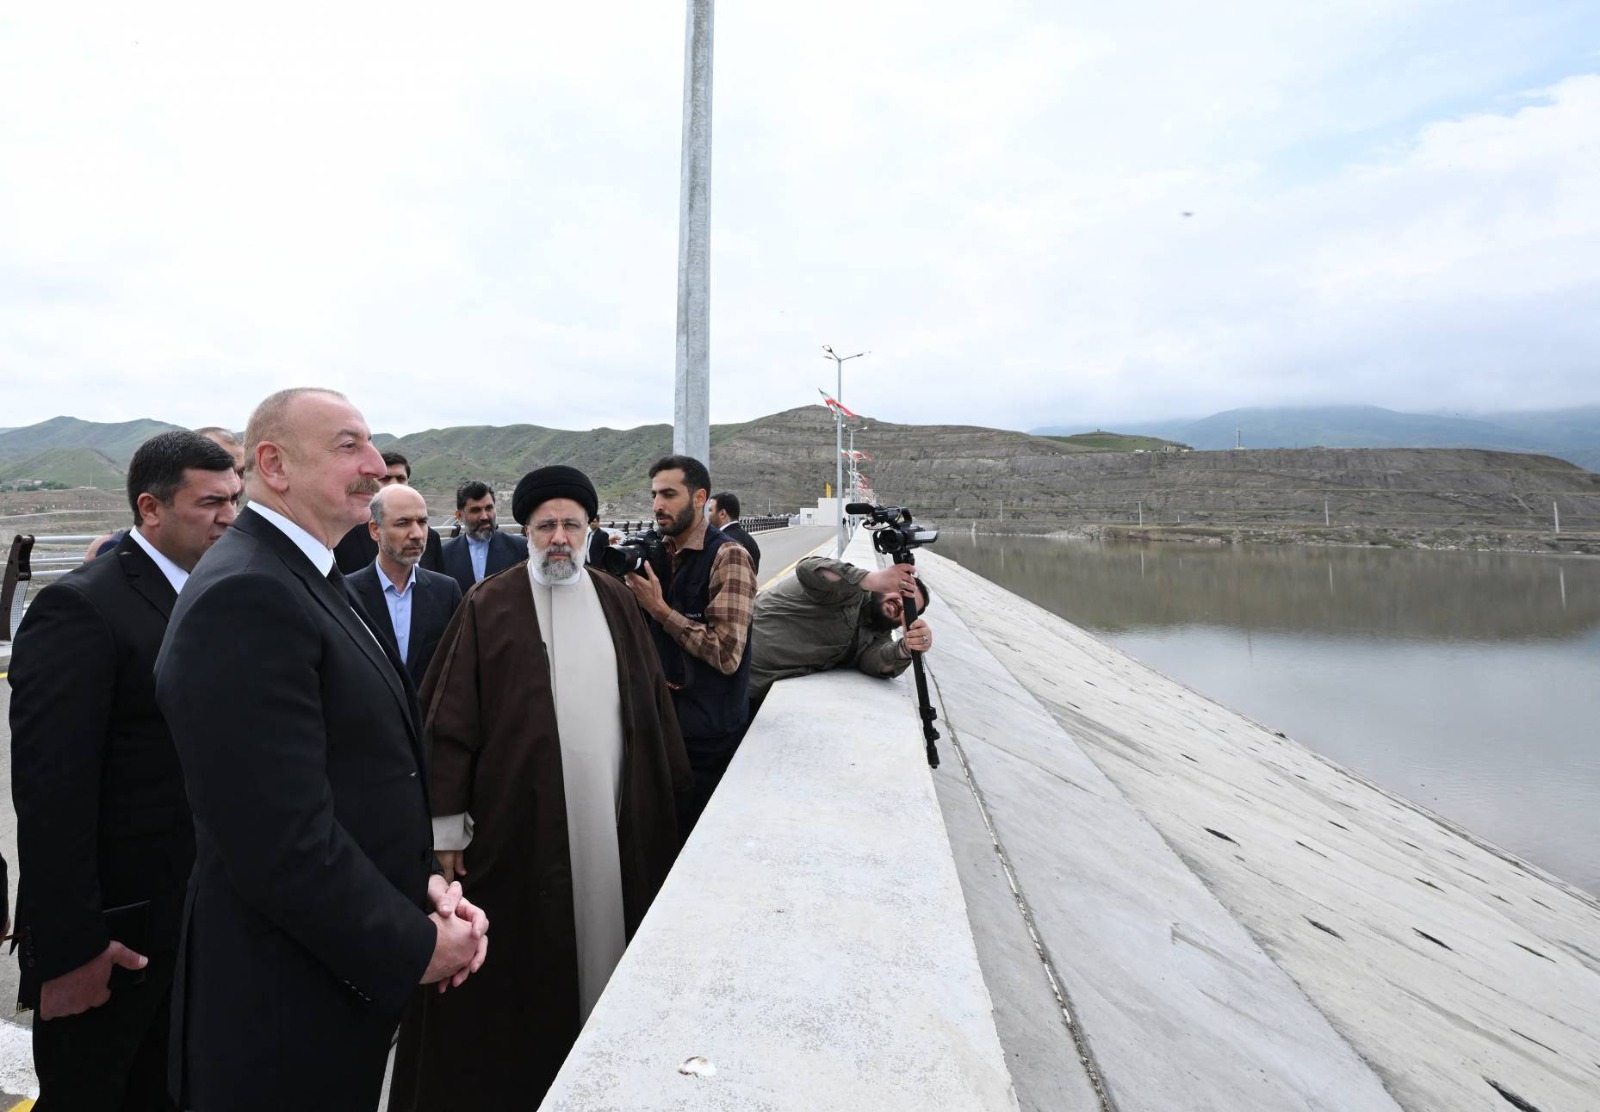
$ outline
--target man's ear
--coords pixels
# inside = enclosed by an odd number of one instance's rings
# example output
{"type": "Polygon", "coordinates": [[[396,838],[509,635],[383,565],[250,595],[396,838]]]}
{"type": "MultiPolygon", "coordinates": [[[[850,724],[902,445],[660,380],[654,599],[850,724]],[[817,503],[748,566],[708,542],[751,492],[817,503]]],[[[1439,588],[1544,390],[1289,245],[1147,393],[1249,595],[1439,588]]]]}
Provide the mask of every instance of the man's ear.
{"type": "Polygon", "coordinates": [[[153,519],[153,523],[159,524],[162,503],[152,494],[145,492],[139,495],[137,499],[137,506],[141,525],[153,519]]]}
{"type": "Polygon", "coordinates": [[[282,446],[268,441],[263,441],[257,445],[254,472],[267,487],[274,492],[281,493],[288,489],[289,482],[289,461],[287,453],[282,446]]]}

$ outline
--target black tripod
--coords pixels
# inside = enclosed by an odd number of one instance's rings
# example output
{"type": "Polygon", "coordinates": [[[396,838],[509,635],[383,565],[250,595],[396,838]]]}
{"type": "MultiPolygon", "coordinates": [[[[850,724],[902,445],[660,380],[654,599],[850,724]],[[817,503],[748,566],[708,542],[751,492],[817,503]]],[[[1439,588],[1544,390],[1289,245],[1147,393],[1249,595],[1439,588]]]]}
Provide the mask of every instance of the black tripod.
{"type": "MultiPolygon", "coordinates": [[[[939,756],[935,743],[940,735],[933,723],[938,713],[930,702],[921,651],[910,650],[918,700],[918,709],[926,745],[927,760],[930,768],[939,768],[939,756]]],[[[909,628],[918,618],[916,594],[914,589],[911,594],[902,596],[905,626],[909,628]]],[[[908,547],[889,554],[892,561],[897,564],[914,565],[914,555],[908,547]]]]}

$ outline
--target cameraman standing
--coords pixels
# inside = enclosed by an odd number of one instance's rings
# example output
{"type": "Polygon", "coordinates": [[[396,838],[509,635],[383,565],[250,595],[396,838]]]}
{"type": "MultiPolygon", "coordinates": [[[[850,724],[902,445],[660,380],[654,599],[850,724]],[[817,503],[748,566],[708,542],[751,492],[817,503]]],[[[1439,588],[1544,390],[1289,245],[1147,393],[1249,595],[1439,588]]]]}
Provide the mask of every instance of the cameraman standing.
{"type": "Polygon", "coordinates": [[[671,561],[671,581],[664,585],[648,563],[643,574],[628,574],[624,580],[647,616],[673,700],[695,781],[691,796],[679,799],[679,836],[686,840],[732,758],[746,723],[750,659],[749,633],[758,581],[749,555],[741,545],[706,521],[705,508],[711,482],[706,465],[688,456],[674,455],[659,459],[650,471],[654,516],[671,561]]]}

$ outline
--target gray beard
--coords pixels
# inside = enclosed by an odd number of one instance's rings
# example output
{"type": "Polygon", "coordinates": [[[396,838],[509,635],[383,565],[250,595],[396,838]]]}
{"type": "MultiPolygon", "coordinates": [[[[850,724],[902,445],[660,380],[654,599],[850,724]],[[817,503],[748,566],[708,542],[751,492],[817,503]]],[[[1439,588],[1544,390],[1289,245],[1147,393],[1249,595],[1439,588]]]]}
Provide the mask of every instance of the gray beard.
{"type": "Polygon", "coordinates": [[[566,582],[575,578],[582,570],[579,564],[571,557],[571,553],[567,553],[569,558],[564,560],[552,560],[550,553],[546,552],[540,559],[539,568],[542,577],[548,581],[557,582],[566,582]]]}

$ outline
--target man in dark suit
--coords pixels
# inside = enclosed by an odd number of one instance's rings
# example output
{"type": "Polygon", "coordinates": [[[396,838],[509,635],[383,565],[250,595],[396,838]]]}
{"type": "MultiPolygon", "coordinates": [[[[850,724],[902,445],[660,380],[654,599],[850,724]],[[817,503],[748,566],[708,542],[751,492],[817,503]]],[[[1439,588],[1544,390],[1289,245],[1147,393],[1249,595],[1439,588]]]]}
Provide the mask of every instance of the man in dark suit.
{"type": "Polygon", "coordinates": [[[598,515],[593,515],[588,522],[588,531],[585,543],[584,564],[598,566],[603,555],[612,542],[611,533],[601,526],[598,515]]]}
{"type": "Polygon", "coordinates": [[[482,481],[469,481],[458,487],[456,516],[462,530],[461,534],[444,543],[442,570],[456,579],[464,595],[476,582],[527,559],[528,551],[526,538],[498,532],[496,526],[494,491],[482,481]]]}
{"type": "MultiPolygon", "coordinates": [[[[334,548],[336,565],[344,575],[349,575],[370,565],[378,555],[378,543],[365,523],[350,529],[334,548]]],[[[397,451],[384,451],[382,457],[387,471],[379,481],[383,487],[410,484],[411,468],[406,457],[397,451]]],[[[435,529],[427,528],[426,540],[418,566],[429,571],[440,572],[443,566],[442,541],[435,529]]]]}
{"type": "Polygon", "coordinates": [[[418,567],[428,532],[426,503],[420,493],[401,483],[383,488],[371,501],[370,531],[375,535],[379,553],[372,564],[346,577],[345,586],[365,612],[374,627],[390,636],[415,685],[420,686],[439,641],[463,594],[453,577],[418,567]]]}
{"type": "MultiPolygon", "coordinates": [[[[32,1043],[42,1109],[166,1109],[169,1006],[185,887],[194,857],[194,834],[177,755],[157,703],[152,672],[170,614],[193,567],[233,521],[241,486],[228,451],[199,434],[173,430],[145,441],[130,460],[126,486],[135,524],[109,557],[89,562],[43,590],[27,611],[17,635],[11,669],[12,790],[18,816],[20,1004],[36,1009],[32,1043]]],[[[211,729],[226,735],[226,719],[218,718],[211,729]]]]}
{"type": "Polygon", "coordinates": [[[709,522],[736,541],[749,553],[754,569],[758,574],[761,555],[759,545],[740,523],[740,503],[737,495],[725,491],[714,495],[707,501],[707,514],[709,522]]]}
{"type": "Polygon", "coordinates": [[[340,393],[297,388],[272,395],[253,412],[246,430],[248,508],[201,563],[176,605],[156,666],[156,696],[175,743],[194,817],[196,847],[173,997],[173,1081],[180,1107],[200,1110],[273,1110],[308,1101],[327,1112],[371,1112],[378,1102],[390,1038],[417,983],[461,983],[485,958],[487,920],[434,870],[423,751],[412,686],[401,664],[352,606],[334,571],[332,544],[366,516],[384,467],[360,413],[340,393]]]}

